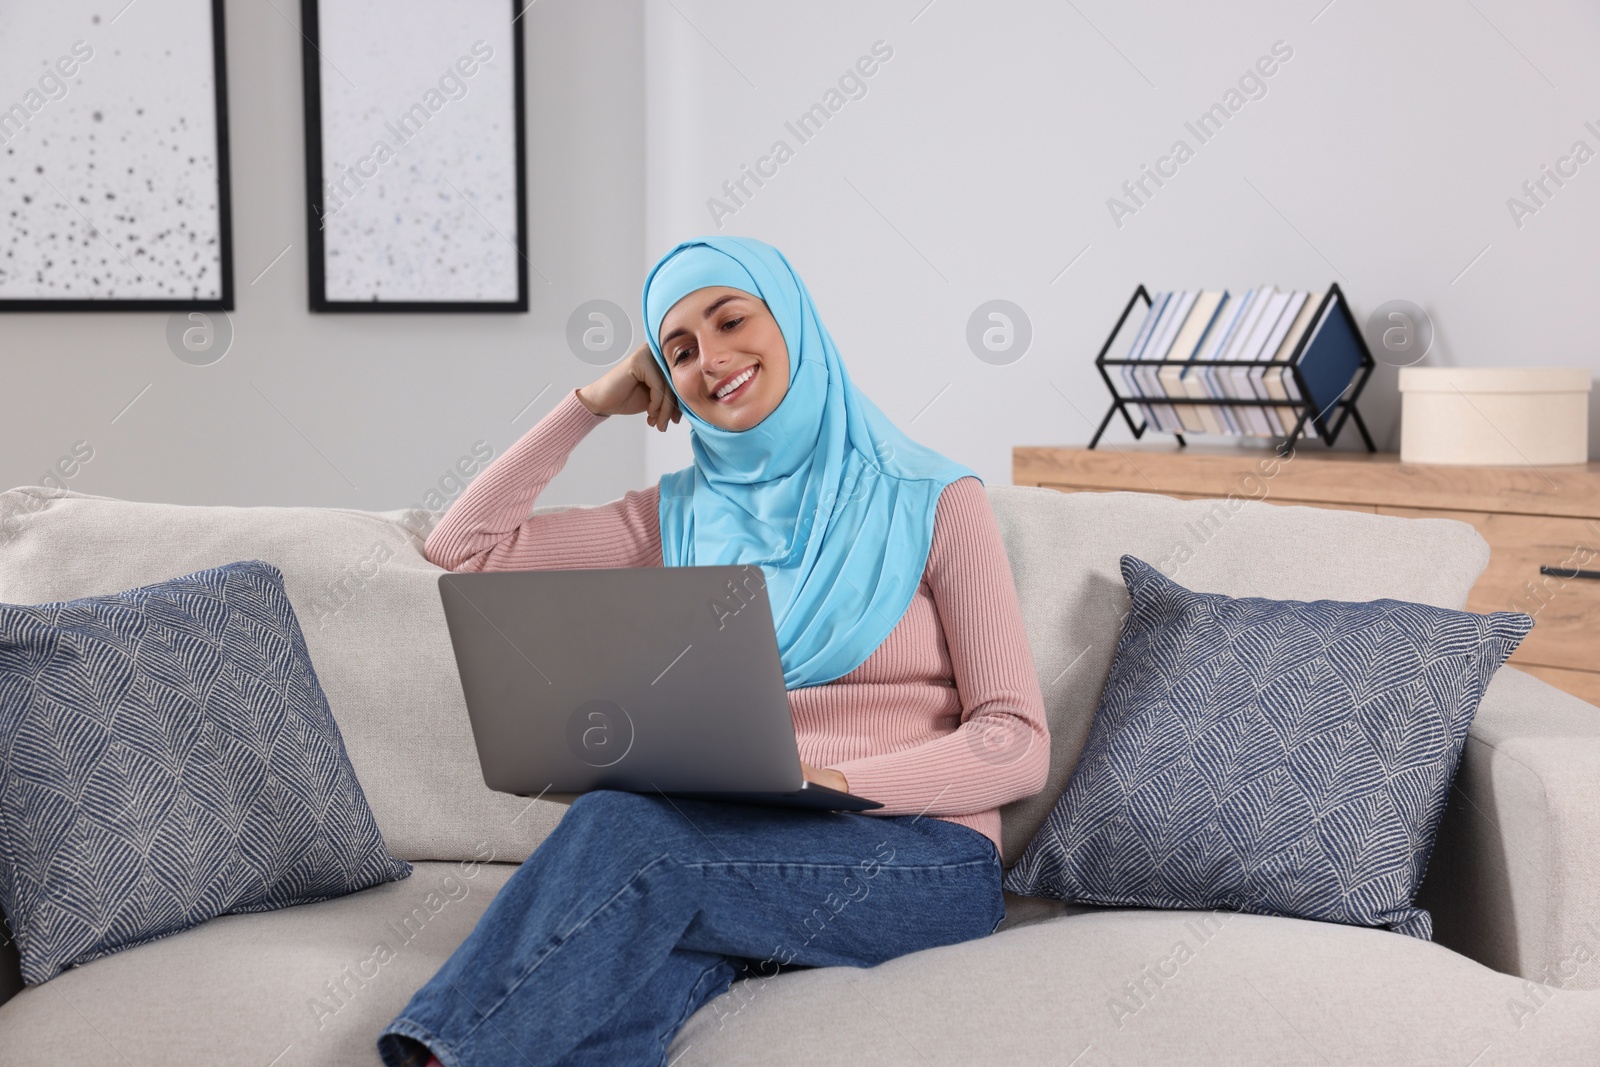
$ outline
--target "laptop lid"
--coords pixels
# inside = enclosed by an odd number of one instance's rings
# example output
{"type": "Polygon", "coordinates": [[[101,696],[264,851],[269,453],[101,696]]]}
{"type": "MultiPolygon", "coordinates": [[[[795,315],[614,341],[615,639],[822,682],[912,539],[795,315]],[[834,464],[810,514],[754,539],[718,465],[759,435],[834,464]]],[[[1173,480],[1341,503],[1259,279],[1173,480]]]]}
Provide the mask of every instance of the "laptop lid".
{"type": "Polygon", "coordinates": [[[439,588],[485,780],[491,789],[527,796],[575,794],[598,788],[685,793],[753,793],[800,790],[804,783],[764,576],[755,565],[502,571],[440,574],[439,588]]]}

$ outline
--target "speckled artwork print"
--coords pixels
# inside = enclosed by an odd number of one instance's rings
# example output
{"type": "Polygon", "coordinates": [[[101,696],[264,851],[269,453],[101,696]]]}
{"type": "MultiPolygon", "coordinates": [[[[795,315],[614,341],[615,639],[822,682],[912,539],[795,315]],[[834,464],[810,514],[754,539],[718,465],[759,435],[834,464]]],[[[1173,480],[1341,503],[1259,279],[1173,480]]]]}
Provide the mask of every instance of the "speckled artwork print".
{"type": "Polygon", "coordinates": [[[325,296],[328,301],[508,302],[519,299],[512,6],[504,0],[445,0],[407,7],[403,18],[381,0],[319,0],[318,41],[320,61],[325,296]]]}
{"type": "Polygon", "coordinates": [[[151,3],[7,0],[0,9],[0,300],[175,300],[220,298],[222,285],[214,67],[210,0],[160,0],[151,3]]]}

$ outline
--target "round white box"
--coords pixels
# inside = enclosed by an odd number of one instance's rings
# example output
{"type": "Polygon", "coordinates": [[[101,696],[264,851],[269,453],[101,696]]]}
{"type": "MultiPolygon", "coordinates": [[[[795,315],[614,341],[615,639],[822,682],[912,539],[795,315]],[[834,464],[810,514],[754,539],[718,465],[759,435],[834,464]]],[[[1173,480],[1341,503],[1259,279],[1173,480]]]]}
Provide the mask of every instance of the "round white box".
{"type": "Polygon", "coordinates": [[[1579,367],[1547,368],[1494,368],[1402,367],[1398,375],[1402,401],[1400,458],[1402,462],[1525,466],[1586,463],[1588,449],[1588,396],[1591,386],[1590,370],[1579,367]]]}

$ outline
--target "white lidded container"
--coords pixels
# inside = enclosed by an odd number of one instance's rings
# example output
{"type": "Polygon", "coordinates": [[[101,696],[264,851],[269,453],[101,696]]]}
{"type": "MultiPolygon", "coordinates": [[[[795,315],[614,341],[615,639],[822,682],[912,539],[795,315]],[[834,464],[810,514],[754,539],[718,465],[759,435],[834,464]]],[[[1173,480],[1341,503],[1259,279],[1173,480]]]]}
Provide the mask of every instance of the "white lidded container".
{"type": "Polygon", "coordinates": [[[1588,402],[1592,373],[1583,367],[1521,368],[1402,367],[1398,376],[1402,400],[1400,460],[1409,463],[1462,464],[1524,466],[1586,463],[1588,451],[1588,402]]]}

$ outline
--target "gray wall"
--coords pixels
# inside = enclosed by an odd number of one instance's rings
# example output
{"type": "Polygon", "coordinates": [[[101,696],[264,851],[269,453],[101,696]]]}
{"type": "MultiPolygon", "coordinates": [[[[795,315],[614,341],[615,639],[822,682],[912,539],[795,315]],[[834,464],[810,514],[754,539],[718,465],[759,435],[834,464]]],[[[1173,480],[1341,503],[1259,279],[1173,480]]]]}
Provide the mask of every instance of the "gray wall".
{"type": "MultiPolygon", "coordinates": [[[[1580,139],[1600,152],[1600,68],[1600,8],[1589,2],[1319,0],[1125,3],[814,2],[799,16],[789,6],[705,0],[647,6],[648,252],[657,256],[682,236],[717,226],[705,202],[783,138],[796,150],[722,225],[722,232],[757,235],[781,247],[805,278],[854,380],[905,430],[999,484],[1009,483],[1013,444],[1085,444],[1108,401],[1091,359],[1134,288],[1342,287],[1362,322],[1380,303],[1408,298],[1432,315],[1438,338],[1424,365],[1600,366],[1594,295],[1600,276],[1600,158],[1591,161],[1518,229],[1505,202],[1580,139]],[[998,297],[1021,305],[1034,326],[1031,347],[1018,362],[998,367],[977,360],[966,344],[967,319],[979,304],[998,297]],[[785,128],[880,38],[895,53],[805,145],[785,128]],[[1294,53],[1205,145],[1184,129],[1281,39],[1294,53]],[[1182,137],[1195,154],[1119,228],[1106,202],[1182,137]]],[[[1360,403],[1381,448],[1398,449],[1397,368],[1380,366],[1360,403]]],[[[685,434],[648,444],[650,478],[690,462],[685,434]]],[[[1591,455],[1600,455],[1600,413],[1591,400],[1591,455]]]]}
{"type": "MultiPolygon", "coordinates": [[[[226,7],[236,284],[235,341],[225,358],[205,368],[182,363],[166,347],[167,314],[0,314],[0,361],[6,412],[0,423],[0,486],[34,484],[81,439],[94,453],[66,483],[75,490],[132,499],[200,504],[319,505],[385,509],[420,503],[427,491],[480,439],[500,454],[568,391],[602,372],[574,358],[565,340],[566,317],[583,301],[603,297],[633,308],[643,265],[642,33],[639,0],[560,0],[535,4],[525,15],[531,313],[448,315],[314,315],[307,310],[301,57],[297,4],[229,1],[226,7]],[[256,280],[286,245],[288,253],[256,280]]],[[[643,479],[643,440],[629,419],[597,426],[541,502],[599,502],[619,495],[643,479]]]]}
{"type": "MultiPolygon", "coordinates": [[[[306,312],[299,37],[270,4],[228,3],[238,301],[234,350],[214,367],[187,367],[166,350],[164,315],[0,315],[7,418],[0,426],[0,485],[32,484],[81,438],[95,455],[68,484],[88,492],[172,502],[400,507],[414,502],[479,438],[502,452],[566,391],[600,373],[567,352],[565,319],[585,299],[610,298],[635,315],[644,269],[678,239],[718,229],[706,202],[784,138],[795,153],[720,226],[776,243],[803,274],[856,382],[910,434],[1005,484],[1014,443],[1084,443],[1107,401],[1090,359],[1133,287],[1321,287],[1338,279],[1361,318],[1388,299],[1411,299],[1431,313],[1438,335],[1428,365],[1597,366],[1592,294],[1600,275],[1600,158],[1589,162],[1519,228],[1506,203],[1581,138],[1598,151],[1600,16],[1592,3],[1435,2],[1015,3],[905,0],[889,3],[742,4],[727,0],[541,0],[527,12],[531,241],[534,309],[526,316],[314,316],[306,312]],[[981,363],[966,345],[967,319],[980,303],[1000,297],[1021,305],[1034,327],[1030,350],[1009,366],[981,363]],[[1203,146],[1185,128],[1279,40],[1294,56],[1203,146]],[[880,39],[894,54],[806,144],[785,129],[880,39]],[[1106,202],[1182,136],[1196,153],[1118,227],[1106,202]],[[288,244],[291,251],[253,285],[251,281],[288,244]]],[[[585,442],[543,501],[599,503],[691,461],[682,425],[659,438],[638,419],[612,419],[585,442]]],[[[1381,366],[1361,404],[1382,447],[1398,447],[1396,369],[1381,366]]]]}

